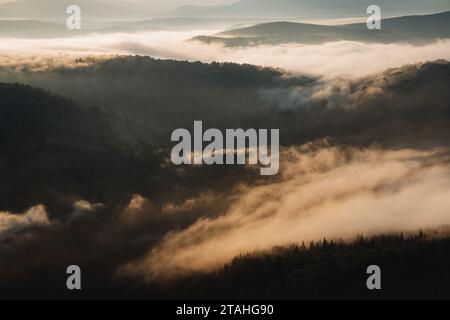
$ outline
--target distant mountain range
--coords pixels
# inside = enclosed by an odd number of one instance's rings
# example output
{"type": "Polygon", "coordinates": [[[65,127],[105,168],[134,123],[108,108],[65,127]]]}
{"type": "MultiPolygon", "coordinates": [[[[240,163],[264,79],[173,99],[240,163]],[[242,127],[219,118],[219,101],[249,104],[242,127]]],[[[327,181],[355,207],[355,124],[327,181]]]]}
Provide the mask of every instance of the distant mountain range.
{"type": "MultiPolygon", "coordinates": [[[[81,30],[68,30],[64,23],[60,22],[48,22],[28,19],[8,20],[0,20],[0,37],[31,38],[42,38],[67,37],[91,33],[133,32],[152,31],[170,31],[220,29],[230,28],[232,26],[243,24],[251,21],[245,21],[241,19],[218,19],[196,18],[160,18],[156,19],[123,22],[117,21],[99,23],[90,21],[83,23],[81,30]]],[[[256,23],[261,21],[252,19],[251,22],[256,23]]]]}
{"type": "Polygon", "coordinates": [[[418,16],[407,16],[382,20],[382,30],[369,30],[365,23],[341,25],[337,26],[327,26],[310,24],[286,22],[278,22],[259,24],[251,27],[241,28],[226,31],[213,36],[198,36],[193,39],[209,44],[214,43],[218,43],[228,46],[248,46],[266,44],[297,43],[312,44],[319,44],[327,42],[346,40],[351,41],[386,43],[400,42],[417,43],[432,41],[441,38],[450,38],[450,11],[442,13],[418,16]]]}
{"type": "MultiPolygon", "coordinates": [[[[166,13],[160,17],[220,18],[224,19],[237,18],[253,18],[275,20],[291,18],[312,19],[326,19],[356,17],[366,17],[366,10],[369,5],[381,5],[383,16],[388,17],[395,16],[432,13],[450,10],[450,2],[446,0],[432,0],[426,1],[416,0],[315,0],[241,0],[229,5],[201,6],[184,6],[166,13]]],[[[74,4],[80,5],[84,19],[93,20],[119,20],[123,21],[130,20],[145,20],[158,17],[157,10],[148,4],[119,2],[110,3],[104,0],[18,0],[0,4],[0,19],[19,19],[53,21],[61,21],[65,19],[67,6],[74,4]]]]}
{"type": "Polygon", "coordinates": [[[210,29],[219,30],[239,26],[264,22],[264,20],[258,19],[222,19],[200,18],[169,18],[160,18],[144,20],[130,21],[106,21],[102,22],[92,21],[83,21],[81,30],[68,30],[64,22],[48,22],[31,19],[0,20],[0,37],[32,38],[72,37],[70,36],[92,33],[134,32],[153,31],[173,31],[196,30],[206,30],[210,29]]]}
{"type": "Polygon", "coordinates": [[[168,16],[187,17],[212,17],[217,18],[221,17],[260,18],[292,18],[323,19],[366,16],[366,10],[369,5],[380,5],[384,16],[389,17],[409,14],[423,14],[450,10],[450,2],[447,0],[431,0],[427,1],[417,0],[342,0],[338,1],[334,0],[279,0],[275,1],[271,0],[242,0],[230,5],[216,6],[185,6],[167,13],[168,16]]]}
{"type": "MultiPolygon", "coordinates": [[[[68,32],[65,26],[67,7],[75,3],[82,8],[82,31],[76,33],[97,32],[132,32],[152,30],[165,30],[226,29],[235,26],[286,20],[290,21],[360,17],[366,17],[366,7],[371,4],[381,5],[383,17],[421,14],[450,10],[450,0],[431,0],[426,2],[417,0],[312,0],[242,0],[230,5],[216,6],[185,6],[172,11],[162,16],[156,16],[149,5],[138,4],[130,5],[113,4],[97,0],[17,0],[0,4],[0,37],[49,37],[72,36],[74,32],[68,32]]],[[[385,20],[385,29],[381,32],[373,32],[369,35],[364,25],[329,27],[300,24],[274,23],[253,28],[243,28],[233,33],[222,34],[215,37],[202,37],[198,39],[207,42],[224,42],[228,45],[247,45],[248,39],[230,39],[225,41],[220,37],[257,37],[251,42],[288,42],[292,41],[309,42],[321,42],[338,38],[374,41],[392,41],[391,29],[403,29],[402,35],[397,35],[396,38],[405,38],[412,27],[411,38],[419,34],[424,37],[423,32],[412,17],[406,17],[411,21],[385,20]],[[288,33],[283,37],[280,33],[288,33]]],[[[439,31],[435,28],[424,32],[433,35],[446,35],[446,30],[439,31]]],[[[441,21],[432,23],[440,23],[448,30],[447,24],[441,21]]],[[[425,23],[431,23],[425,17],[425,23]]]]}
{"type": "Polygon", "coordinates": [[[432,41],[439,38],[450,38],[450,11],[447,12],[429,15],[409,16],[393,18],[382,20],[382,30],[368,30],[365,23],[350,24],[331,26],[280,21],[276,22],[260,23],[263,19],[241,19],[183,18],[162,18],[136,21],[95,23],[82,28],[82,30],[68,30],[64,23],[50,22],[29,19],[11,20],[0,20],[0,37],[35,38],[67,37],[94,32],[99,33],[152,31],[168,30],[172,31],[189,30],[223,29],[241,25],[258,24],[248,27],[231,29],[212,36],[198,36],[193,39],[206,43],[218,43],[228,46],[247,46],[265,44],[295,43],[318,44],[326,42],[342,40],[385,43],[400,42],[418,43],[432,41]]]}
{"type": "Polygon", "coordinates": [[[34,20],[0,20],[0,37],[30,38],[36,38],[55,37],[68,36],[81,33],[80,31],[70,30],[67,29],[66,26],[53,23],[46,22],[34,20]]]}
{"type": "Polygon", "coordinates": [[[209,29],[224,29],[232,27],[232,26],[258,23],[266,21],[262,19],[222,18],[215,19],[211,18],[178,17],[166,17],[164,18],[159,18],[128,22],[116,23],[109,27],[101,30],[103,32],[108,31],[133,32],[138,31],[161,30],[175,31],[209,29]]]}
{"type": "Polygon", "coordinates": [[[33,20],[56,21],[65,21],[67,16],[66,9],[71,5],[77,4],[82,10],[82,15],[83,19],[96,20],[104,20],[119,19],[123,20],[135,18],[144,18],[148,14],[144,9],[131,6],[123,6],[107,4],[96,0],[19,0],[0,4],[0,19],[20,19],[33,20]]]}

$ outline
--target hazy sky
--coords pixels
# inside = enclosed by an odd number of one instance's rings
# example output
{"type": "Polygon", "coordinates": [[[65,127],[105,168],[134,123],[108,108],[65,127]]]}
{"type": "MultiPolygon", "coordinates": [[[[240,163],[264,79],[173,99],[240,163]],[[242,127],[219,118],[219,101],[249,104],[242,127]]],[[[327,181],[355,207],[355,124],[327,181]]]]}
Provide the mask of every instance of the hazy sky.
{"type": "MultiPolygon", "coordinates": [[[[332,13],[341,18],[359,16],[355,15],[355,11],[365,13],[365,5],[373,2],[384,6],[385,14],[390,15],[415,14],[430,13],[449,9],[450,0],[431,0],[424,2],[421,0],[347,0],[337,3],[330,0],[282,0],[246,0],[247,6],[228,8],[230,10],[223,12],[222,8],[215,12],[202,12],[198,13],[194,10],[193,16],[211,16],[216,17],[222,15],[228,15],[228,17],[241,15],[245,17],[253,16],[278,17],[305,12],[306,16],[312,15],[316,17],[321,14],[328,17],[332,13]],[[320,10],[325,6],[327,10],[320,10]],[[300,7],[293,6],[295,4],[300,7]]],[[[239,0],[74,0],[70,0],[71,4],[76,4],[81,1],[86,6],[90,3],[96,3],[123,5],[128,5],[133,8],[142,13],[144,12],[158,15],[186,5],[208,6],[223,5],[239,2],[239,0]]],[[[8,2],[18,1],[28,3],[32,3],[34,8],[42,4],[43,9],[54,4],[61,5],[61,0],[0,0],[0,4],[8,2]]],[[[190,16],[190,11],[181,13],[185,16],[190,16]]],[[[36,17],[42,16],[40,10],[37,10],[36,17]]]]}
{"type": "Polygon", "coordinates": [[[154,5],[156,10],[154,11],[168,10],[176,8],[185,5],[214,5],[227,4],[237,2],[237,0],[99,0],[99,2],[114,3],[122,3],[120,4],[126,3],[137,4],[154,5]]]}
{"type": "MultiPolygon", "coordinates": [[[[160,11],[169,10],[185,5],[213,5],[228,4],[233,3],[238,1],[236,0],[97,0],[97,1],[106,3],[110,3],[127,4],[127,3],[134,4],[144,4],[148,6],[155,5],[155,11],[160,11]]],[[[0,0],[0,3],[12,2],[15,0],[0,0]]],[[[76,3],[76,0],[73,1],[76,3]]]]}

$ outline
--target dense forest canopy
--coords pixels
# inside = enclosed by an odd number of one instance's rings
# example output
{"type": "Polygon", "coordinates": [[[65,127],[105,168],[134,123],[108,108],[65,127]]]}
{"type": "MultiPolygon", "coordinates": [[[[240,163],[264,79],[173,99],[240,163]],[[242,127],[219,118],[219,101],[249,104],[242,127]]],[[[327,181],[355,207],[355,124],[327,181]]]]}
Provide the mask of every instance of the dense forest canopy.
{"type": "Polygon", "coordinates": [[[449,155],[448,147],[450,107],[450,64],[445,60],[394,68],[375,75],[353,80],[333,79],[290,74],[282,70],[227,63],[194,63],[129,56],[105,59],[79,59],[72,65],[40,68],[30,65],[0,67],[0,165],[1,183],[0,275],[11,280],[0,287],[9,296],[23,296],[22,288],[27,288],[27,297],[42,297],[41,286],[46,285],[45,298],[60,295],[60,269],[75,259],[87,270],[88,297],[127,297],[308,298],[322,297],[343,298],[445,297],[448,240],[430,236],[370,238],[351,243],[359,224],[347,223],[349,208],[362,199],[381,211],[350,210],[352,214],[370,215],[372,223],[360,225],[371,235],[380,233],[371,230],[371,225],[402,232],[403,215],[386,227],[385,216],[397,210],[393,203],[410,208],[408,232],[417,231],[416,225],[444,226],[449,155]],[[200,115],[205,115],[205,126],[221,128],[280,128],[282,143],[281,175],[271,178],[261,178],[253,167],[174,166],[169,162],[171,130],[180,127],[189,128],[200,115]],[[372,295],[360,287],[364,265],[376,262],[383,264],[390,284],[382,296],[372,295]],[[301,247],[302,239],[320,240],[318,230],[326,230],[321,212],[330,200],[336,204],[336,229],[319,245],[301,247]],[[272,252],[274,241],[264,229],[278,226],[298,240],[298,247],[272,252]],[[407,286],[409,277],[425,273],[424,280],[407,286]],[[171,280],[165,284],[155,280],[162,269],[171,280]],[[232,240],[240,232],[250,237],[242,244],[232,240]],[[203,259],[208,247],[217,248],[220,242],[221,249],[209,254],[211,260],[203,259]],[[432,208],[437,216],[426,217],[424,208],[432,208]],[[257,246],[263,249],[254,255],[244,255],[257,246]],[[345,242],[338,242],[334,234],[345,234],[345,242]],[[439,275],[441,287],[431,286],[439,275]],[[17,261],[29,262],[16,270],[17,261]],[[405,265],[415,265],[405,273],[405,265]],[[238,251],[243,255],[231,261],[238,251]],[[182,256],[192,257],[184,264],[182,256]],[[305,216],[313,219],[304,225],[305,216]]]}

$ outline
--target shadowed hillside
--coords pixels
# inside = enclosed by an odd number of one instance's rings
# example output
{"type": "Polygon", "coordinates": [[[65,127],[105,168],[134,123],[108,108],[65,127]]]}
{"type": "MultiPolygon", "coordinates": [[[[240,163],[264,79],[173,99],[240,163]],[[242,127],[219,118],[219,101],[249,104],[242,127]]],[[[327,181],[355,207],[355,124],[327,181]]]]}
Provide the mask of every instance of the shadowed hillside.
{"type": "Polygon", "coordinates": [[[262,117],[261,112],[270,112],[272,106],[260,97],[260,91],[269,88],[286,88],[310,82],[311,79],[304,77],[286,77],[283,71],[270,68],[265,68],[249,65],[241,65],[230,63],[207,63],[152,59],[148,57],[131,56],[105,60],[86,67],[80,62],[81,67],[73,68],[61,68],[47,71],[27,72],[26,68],[20,72],[7,68],[0,68],[0,80],[23,82],[73,99],[84,105],[97,105],[142,123],[141,127],[147,141],[158,143],[167,142],[171,132],[176,128],[192,126],[194,120],[202,119],[207,125],[222,128],[234,126],[249,126],[262,117]]]}
{"type": "MultiPolygon", "coordinates": [[[[5,298],[21,297],[36,298],[81,299],[85,298],[110,299],[189,299],[263,300],[267,299],[282,300],[353,299],[449,299],[450,277],[448,273],[450,266],[450,240],[445,233],[432,232],[426,233],[419,232],[413,235],[385,235],[369,238],[361,236],[353,243],[326,240],[277,248],[265,253],[251,253],[239,256],[219,270],[206,274],[197,274],[167,283],[142,283],[138,280],[118,278],[101,268],[95,274],[87,273],[84,282],[90,293],[83,292],[76,294],[58,288],[57,283],[65,283],[64,274],[56,274],[51,278],[35,279],[33,286],[27,283],[12,287],[8,282],[0,284],[0,297],[5,298]],[[365,272],[370,265],[378,265],[381,269],[381,290],[369,291],[365,285],[369,275],[365,272]]],[[[63,269],[65,258],[61,257],[62,262],[57,264],[63,269]]],[[[61,233],[59,238],[66,239],[61,233]]]]}
{"type": "Polygon", "coordinates": [[[0,84],[0,142],[2,146],[2,152],[0,156],[0,170],[2,177],[0,204],[1,209],[27,208],[39,202],[55,206],[63,197],[71,198],[84,197],[101,201],[117,201],[124,196],[123,186],[133,189],[144,185],[152,191],[152,178],[158,165],[154,148],[135,139],[130,128],[126,123],[118,117],[98,108],[84,108],[66,99],[52,95],[40,90],[17,84],[0,84]],[[147,182],[141,178],[146,175],[147,182]]]}
{"type": "Polygon", "coordinates": [[[450,110],[448,87],[450,83],[450,65],[446,60],[397,68],[372,76],[350,81],[342,80],[330,82],[308,76],[292,76],[280,70],[227,63],[216,63],[208,64],[154,59],[146,57],[121,57],[83,66],[34,71],[24,68],[20,71],[6,67],[0,68],[0,79],[27,83],[73,99],[83,105],[96,105],[116,113],[131,121],[136,134],[148,143],[167,145],[170,141],[170,135],[175,128],[191,128],[194,120],[202,119],[205,127],[228,128],[238,127],[253,128],[276,127],[283,131],[281,138],[283,145],[293,145],[320,138],[328,137],[357,144],[386,143],[396,140],[404,142],[430,139],[447,136],[450,110]]]}
{"type": "Polygon", "coordinates": [[[123,205],[135,194],[141,194],[162,201],[167,201],[176,198],[181,202],[202,190],[225,190],[230,186],[255,175],[245,168],[232,167],[210,168],[186,168],[180,173],[167,163],[167,158],[170,154],[166,144],[163,148],[150,144],[148,136],[142,134],[142,123],[124,115],[120,116],[113,112],[97,107],[86,107],[65,98],[26,85],[0,83],[0,142],[2,146],[0,157],[0,174],[2,178],[0,197],[0,210],[8,210],[21,211],[40,203],[45,204],[51,212],[60,217],[71,211],[75,200],[84,199],[97,203],[102,203],[112,208],[123,205]],[[218,185],[213,182],[220,178],[224,181],[224,185],[218,185]]]}

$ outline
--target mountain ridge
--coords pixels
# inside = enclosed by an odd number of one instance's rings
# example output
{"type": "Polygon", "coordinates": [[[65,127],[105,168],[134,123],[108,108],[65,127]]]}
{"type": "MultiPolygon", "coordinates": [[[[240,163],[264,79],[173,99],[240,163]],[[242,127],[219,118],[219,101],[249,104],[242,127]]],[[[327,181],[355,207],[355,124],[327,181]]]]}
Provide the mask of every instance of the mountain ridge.
{"type": "Polygon", "coordinates": [[[425,15],[404,16],[382,20],[382,26],[381,30],[369,30],[365,23],[351,24],[346,24],[334,26],[329,26],[285,21],[264,23],[249,27],[228,30],[211,36],[199,36],[192,39],[210,44],[213,43],[219,43],[229,47],[238,46],[249,46],[265,44],[297,43],[310,44],[320,44],[328,42],[341,41],[352,41],[386,43],[400,42],[417,43],[429,42],[444,38],[450,38],[450,11],[441,13],[425,15]]]}
{"type": "Polygon", "coordinates": [[[0,4],[0,19],[10,19],[14,18],[40,20],[47,21],[64,21],[67,17],[66,8],[75,4],[80,6],[83,19],[104,20],[140,16],[139,10],[132,9],[130,6],[121,6],[100,2],[96,0],[77,0],[76,2],[69,0],[60,0],[56,1],[52,0],[17,0],[17,1],[0,4]]]}
{"type": "Polygon", "coordinates": [[[400,0],[376,0],[372,1],[348,0],[341,1],[325,0],[317,0],[312,2],[304,0],[280,0],[275,2],[268,0],[242,0],[228,5],[200,6],[182,6],[165,14],[169,16],[184,16],[199,17],[203,16],[216,17],[231,17],[260,18],[264,17],[279,18],[342,18],[366,16],[366,10],[369,5],[378,5],[382,7],[384,16],[388,16],[404,14],[422,14],[441,11],[450,10],[450,2],[443,0],[428,1],[425,5],[422,1],[414,0],[410,1],[400,0]]]}

